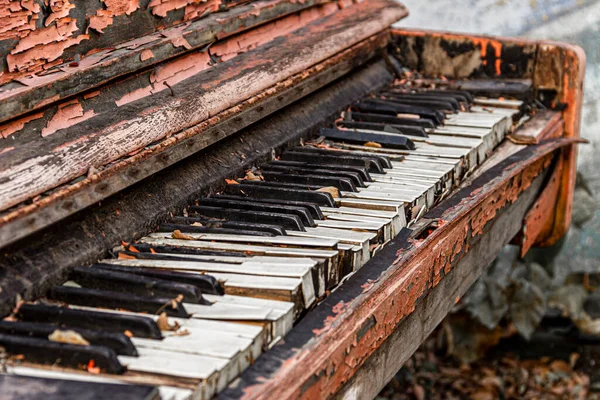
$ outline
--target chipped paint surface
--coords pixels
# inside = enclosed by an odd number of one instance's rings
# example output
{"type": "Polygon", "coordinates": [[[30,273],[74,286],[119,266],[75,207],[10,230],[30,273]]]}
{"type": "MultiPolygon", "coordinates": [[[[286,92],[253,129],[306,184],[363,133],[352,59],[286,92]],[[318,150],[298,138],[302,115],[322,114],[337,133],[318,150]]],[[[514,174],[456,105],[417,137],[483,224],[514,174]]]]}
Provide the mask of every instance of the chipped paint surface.
{"type": "Polygon", "coordinates": [[[62,129],[68,128],[93,117],[95,114],[93,110],[84,111],[82,105],[75,99],[59,106],[57,111],[47,124],[46,126],[41,132],[42,137],[48,136],[62,129]]]}
{"type": "Polygon", "coordinates": [[[1,126],[0,127],[0,134],[3,138],[7,138],[11,135],[22,130],[28,122],[38,119],[43,117],[43,113],[39,113],[21,118],[10,122],[1,126]]]}
{"type": "Polygon", "coordinates": [[[101,9],[96,12],[96,15],[91,16],[88,30],[93,29],[102,34],[104,29],[113,23],[113,18],[122,15],[129,15],[135,11],[140,7],[139,0],[102,0],[105,6],[105,9],[101,9]]]}

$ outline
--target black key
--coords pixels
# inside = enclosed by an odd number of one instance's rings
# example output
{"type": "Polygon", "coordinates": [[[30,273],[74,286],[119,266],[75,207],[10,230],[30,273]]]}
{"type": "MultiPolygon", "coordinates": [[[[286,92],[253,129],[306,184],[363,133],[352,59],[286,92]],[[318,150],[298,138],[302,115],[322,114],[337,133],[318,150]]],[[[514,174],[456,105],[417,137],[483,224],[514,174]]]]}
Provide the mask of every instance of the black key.
{"type": "Polygon", "coordinates": [[[285,230],[280,225],[276,225],[231,221],[227,221],[221,220],[190,217],[173,217],[171,220],[172,223],[190,225],[195,223],[199,223],[206,227],[210,227],[228,229],[240,231],[246,231],[263,232],[277,236],[285,236],[286,234],[285,230]]]}
{"type": "Polygon", "coordinates": [[[453,81],[449,83],[450,90],[456,90],[467,91],[472,94],[479,96],[494,98],[506,96],[514,97],[522,100],[530,97],[533,89],[532,81],[528,79],[516,79],[512,80],[500,79],[471,79],[465,80],[453,81]]]}
{"type": "MultiPolygon", "coordinates": [[[[221,207],[197,206],[193,206],[189,209],[193,214],[197,214],[205,217],[226,219],[246,222],[272,224],[279,224],[288,230],[297,231],[306,231],[300,218],[295,215],[268,212],[248,211],[240,209],[233,209],[221,207]]],[[[241,186],[239,185],[229,185],[226,187],[233,186],[241,186]]]]}
{"type": "Polygon", "coordinates": [[[358,104],[365,105],[360,107],[352,107],[358,109],[358,111],[370,113],[383,114],[395,116],[399,114],[417,115],[421,118],[429,119],[439,125],[444,124],[444,114],[438,111],[432,110],[422,107],[411,106],[404,104],[399,104],[384,100],[378,99],[367,99],[358,104]],[[367,108],[371,106],[371,110],[367,108]]]}
{"type": "Polygon", "coordinates": [[[22,320],[26,321],[56,324],[73,328],[89,329],[120,333],[130,332],[135,337],[154,339],[158,340],[162,339],[162,333],[153,319],[145,316],[128,315],[94,311],[71,309],[64,307],[50,306],[38,304],[21,304],[17,312],[17,317],[22,320]]]}
{"type": "Polygon", "coordinates": [[[391,162],[387,156],[381,155],[371,155],[367,156],[358,154],[353,151],[342,150],[336,149],[323,149],[311,146],[300,146],[293,149],[291,151],[300,152],[307,152],[311,153],[328,155],[337,156],[347,156],[356,157],[371,162],[375,162],[381,169],[388,168],[392,168],[391,162]]]}
{"type": "Polygon", "coordinates": [[[430,93],[448,95],[452,95],[456,97],[454,98],[462,98],[464,99],[470,104],[474,103],[474,96],[469,92],[465,90],[438,89],[427,89],[426,93],[430,93]]]}
{"type": "Polygon", "coordinates": [[[306,151],[288,151],[282,154],[281,159],[288,161],[294,161],[321,164],[338,164],[341,166],[349,166],[362,167],[366,168],[368,172],[375,173],[385,173],[384,169],[381,166],[375,159],[368,159],[355,156],[348,152],[339,152],[340,155],[334,155],[314,153],[306,151]]]}
{"type": "Polygon", "coordinates": [[[161,398],[157,388],[147,385],[106,383],[100,382],[46,378],[42,378],[18,375],[0,375],[0,390],[3,400],[63,400],[68,399],[91,400],[121,399],[134,400],[157,400],[161,398]]]}
{"type": "Polygon", "coordinates": [[[273,237],[277,235],[269,232],[249,230],[243,230],[223,228],[212,228],[204,226],[191,225],[185,224],[177,224],[165,223],[160,225],[159,231],[164,232],[171,232],[178,230],[182,232],[195,233],[220,234],[258,236],[273,237]]]}
{"type": "Polygon", "coordinates": [[[139,296],[110,291],[62,286],[56,286],[49,291],[48,298],[74,305],[115,309],[119,310],[121,309],[134,312],[157,314],[164,312],[168,315],[173,317],[190,318],[182,303],[171,298],[151,297],[139,296]]]}
{"type": "Polygon", "coordinates": [[[117,292],[125,294],[132,294],[137,296],[156,297],[175,298],[182,295],[186,302],[198,304],[206,304],[206,302],[202,297],[202,291],[196,286],[183,283],[163,280],[145,276],[139,276],[134,274],[112,271],[108,271],[85,267],[75,267],[70,275],[70,279],[79,285],[86,288],[117,292]]]}
{"type": "Polygon", "coordinates": [[[391,133],[381,133],[383,134],[372,133],[350,130],[326,129],[321,129],[319,134],[329,139],[340,140],[357,143],[376,142],[386,147],[407,150],[415,150],[415,144],[408,138],[399,134],[391,133]]]}
{"type": "MultiPolygon", "coordinates": [[[[160,254],[164,253],[176,255],[178,254],[185,255],[219,256],[244,257],[237,252],[224,252],[207,250],[203,250],[183,247],[162,245],[152,245],[145,243],[136,243],[134,248],[138,251],[132,252],[121,252],[133,256],[139,256],[140,259],[151,259],[153,252],[160,254]]],[[[189,220],[196,219],[194,218],[186,218],[189,220]]],[[[131,249],[131,246],[126,247],[131,249]]]]}
{"type": "Polygon", "coordinates": [[[109,348],[101,346],[87,346],[54,342],[46,339],[31,338],[4,334],[0,334],[0,346],[4,348],[7,353],[15,355],[23,355],[25,360],[32,363],[55,365],[77,369],[86,369],[93,360],[93,365],[108,373],[117,374],[123,373],[125,369],[120,363],[114,351],[109,348]]]}
{"type": "Polygon", "coordinates": [[[323,220],[324,216],[321,211],[318,205],[314,203],[304,202],[300,201],[278,200],[271,199],[257,198],[239,196],[227,195],[219,195],[212,196],[215,198],[220,198],[239,201],[246,201],[262,203],[271,204],[277,204],[294,206],[298,206],[306,208],[311,214],[314,219],[323,220]]]}
{"type": "MultiPolygon", "coordinates": [[[[383,91],[381,95],[387,96],[391,96],[395,98],[427,100],[440,101],[444,102],[449,103],[453,110],[457,111],[461,109],[461,100],[456,99],[454,95],[446,94],[433,93],[424,91],[422,92],[409,92],[394,90],[387,91],[383,91]]],[[[464,103],[467,103],[466,98],[464,98],[464,103]]]]}
{"type": "Polygon", "coordinates": [[[359,175],[363,182],[372,182],[372,178],[371,178],[367,169],[363,167],[345,166],[333,164],[322,164],[301,162],[281,160],[273,160],[268,166],[287,166],[303,168],[310,169],[325,169],[331,171],[339,171],[355,173],[359,175]]]}
{"type": "Polygon", "coordinates": [[[62,327],[57,325],[45,323],[38,323],[15,321],[0,321],[0,334],[15,335],[43,339],[47,339],[55,330],[71,330],[76,332],[82,336],[90,345],[107,347],[112,349],[115,353],[120,355],[137,356],[138,354],[135,347],[128,336],[122,333],[110,332],[99,330],[92,330],[75,327],[62,327]]]}
{"type": "Polygon", "coordinates": [[[227,185],[225,189],[225,194],[236,195],[240,195],[270,199],[300,201],[310,202],[327,207],[335,207],[335,203],[332,196],[328,193],[307,190],[265,187],[258,185],[240,184],[238,185],[227,185]]]}
{"type": "Polygon", "coordinates": [[[377,114],[373,114],[354,112],[347,112],[345,115],[353,121],[357,121],[379,123],[389,124],[400,127],[397,129],[402,129],[403,126],[412,126],[421,127],[425,129],[434,129],[437,125],[432,120],[419,118],[400,118],[392,116],[377,114]]]}
{"type": "Polygon", "coordinates": [[[452,113],[453,113],[459,110],[455,109],[450,102],[443,101],[437,100],[433,100],[414,98],[409,98],[412,96],[390,95],[383,95],[381,99],[404,105],[421,107],[438,111],[452,113]]]}
{"type": "Polygon", "coordinates": [[[253,211],[276,213],[295,215],[299,217],[303,224],[308,227],[314,227],[315,223],[309,211],[305,207],[276,205],[271,204],[257,203],[245,201],[240,201],[216,198],[205,198],[198,200],[197,204],[202,205],[216,207],[220,207],[253,211]]]}
{"type": "MultiPolygon", "coordinates": [[[[224,289],[217,279],[212,276],[204,274],[192,274],[181,272],[145,267],[136,267],[99,263],[93,265],[92,268],[125,273],[155,278],[165,281],[174,282],[194,286],[203,293],[217,295],[224,295],[224,289]]],[[[165,257],[160,258],[160,254],[156,254],[154,259],[169,260],[173,258],[165,257]]],[[[192,261],[189,257],[186,261],[192,261]]]]}
{"type": "Polygon", "coordinates": [[[428,135],[424,128],[416,126],[404,126],[381,123],[369,122],[345,121],[338,121],[336,126],[351,129],[363,129],[393,133],[410,136],[428,137],[428,135]]]}
{"type": "Polygon", "coordinates": [[[278,188],[283,188],[303,190],[316,191],[324,187],[321,185],[312,185],[300,183],[281,182],[273,181],[244,181],[244,184],[251,185],[267,187],[278,188]]]}
{"type": "Polygon", "coordinates": [[[312,175],[336,177],[340,177],[349,179],[358,187],[366,187],[360,174],[356,172],[342,171],[336,171],[327,169],[317,168],[312,169],[299,167],[273,164],[269,164],[262,167],[262,171],[284,172],[286,173],[300,175],[312,175]]]}
{"type": "Polygon", "coordinates": [[[338,178],[329,176],[307,175],[290,174],[281,172],[271,171],[264,171],[263,176],[267,182],[268,181],[294,183],[317,186],[324,187],[328,187],[332,186],[344,191],[357,192],[357,189],[352,180],[340,177],[338,178]]]}

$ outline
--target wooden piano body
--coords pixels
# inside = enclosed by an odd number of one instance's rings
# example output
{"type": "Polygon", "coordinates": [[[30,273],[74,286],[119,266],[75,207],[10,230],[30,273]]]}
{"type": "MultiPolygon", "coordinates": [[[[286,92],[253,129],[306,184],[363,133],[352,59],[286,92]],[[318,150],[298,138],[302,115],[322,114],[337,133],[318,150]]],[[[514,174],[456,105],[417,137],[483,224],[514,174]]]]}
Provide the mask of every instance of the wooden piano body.
{"type": "Polygon", "coordinates": [[[200,195],[220,190],[227,179],[313,135],[349,104],[393,81],[397,63],[428,76],[455,80],[479,78],[531,83],[533,98],[545,108],[517,131],[518,137],[531,139],[527,145],[506,141],[449,196],[396,238],[299,322],[289,334],[259,359],[220,396],[252,398],[368,398],[376,395],[490,263],[503,246],[511,242],[520,245],[523,254],[533,246],[550,246],[566,233],[570,223],[583,88],[585,57],[579,48],[557,43],[394,29],[390,25],[408,14],[402,5],[386,0],[350,2],[268,0],[247,3],[183,2],[104,1],[88,10],[83,2],[51,1],[50,9],[41,7],[39,1],[8,1],[9,7],[0,4],[0,22],[25,20],[0,32],[0,53],[5,61],[0,79],[0,246],[0,309],[5,316],[20,299],[34,299],[65,278],[72,267],[96,261],[117,243],[138,238],[200,195]]]}

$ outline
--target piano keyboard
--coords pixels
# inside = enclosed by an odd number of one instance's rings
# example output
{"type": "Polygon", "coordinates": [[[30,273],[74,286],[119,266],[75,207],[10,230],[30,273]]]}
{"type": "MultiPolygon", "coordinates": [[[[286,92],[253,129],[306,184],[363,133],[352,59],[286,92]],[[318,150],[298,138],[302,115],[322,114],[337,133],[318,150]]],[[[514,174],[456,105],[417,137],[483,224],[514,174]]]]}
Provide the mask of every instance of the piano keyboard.
{"type": "Polygon", "coordinates": [[[0,322],[0,344],[8,355],[5,379],[21,379],[22,384],[51,381],[58,385],[65,380],[80,382],[82,390],[117,391],[127,398],[156,399],[210,398],[224,388],[293,327],[294,323],[339,285],[349,275],[363,267],[378,250],[435,205],[491,154],[523,114],[524,102],[519,100],[477,97],[468,91],[419,88],[396,84],[350,106],[331,127],[321,129],[317,138],[283,152],[279,158],[235,181],[229,181],[222,193],[198,200],[182,215],[173,217],[152,234],[114,249],[114,257],[72,271],[67,282],[48,291],[46,297],[36,302],[20,304],[12,317],[0,322]]]}

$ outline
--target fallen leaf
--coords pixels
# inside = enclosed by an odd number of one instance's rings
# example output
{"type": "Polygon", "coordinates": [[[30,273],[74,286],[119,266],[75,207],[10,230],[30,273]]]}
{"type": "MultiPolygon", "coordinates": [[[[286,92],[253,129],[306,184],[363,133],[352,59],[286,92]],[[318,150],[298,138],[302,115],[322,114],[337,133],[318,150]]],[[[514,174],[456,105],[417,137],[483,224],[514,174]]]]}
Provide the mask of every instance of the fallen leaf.
{"type": "Polygon", "coordinates": [[[204,225],[202,223],[198,222],[194,222],[193,224],[192,222],[192,226],[203,227],[204,225]]]}
{"type": "Polygon", "coordinates": [[[129,245],[128,249],[130,252],[139,253],[140,251],[133,246],[134,245],[129,245]]]}
{"type": "Polygon", "coordinates": [[[539,143],[538,139],[535,137],[513,133],[514,134],[507,135],[506,138],[510,141],[515,144],[524,145],[534,145],[539,143]]]}
{"type": "Polygon", "coordinates": [[[179,329],[172,335],[175,336],[186,336],[190,334],[190,331],[186,329],[179,329]]]}
{"type": "Polygon", "coordinates": [[[48,337],[49,340],[54,342],[81,345],[88,346],[91,344],[81,336],[78,332],[71,330],[61,330],[57,329],[51,333],[48,337]]]}
{"type": "Polygon", "coordinates": [[[153,248],[150,248],[150,253],[154,254],[158,254],[157,253],[153,248]]]}
{"type": "Polygon", "coordinates": [[[376,142],[367,142],[362,145],[366,147],[377,148],[381,148],[384,147],[380,144],[376,142]]]}
{"type": "Polygon", "coordinates": [[[340,194],[338,189],[335,187],[332,186],[328,187],[324,187],[317,190],[319,192],[329,193],[335,198],[340,198],[340,194]]]}
{"type": "Polygon", "coordinates": [[[562,360],[555,360],[550,364],[550,368],[554,371],[560,372],[564,372],[565,373],[570,371],[570,367],[568,363],[562,360]]]}
{"type": "Polygon", "coordinates": [[[95,366],[95,364],[94,360],[90,360],[88,363],[87,367],[87,371],[92,374],[100,374],[101,371],[100,368],[95,366]]]}
{"type": "Polygon", "coordinates": [[[174,239],[189,240],[195,240],[194,238],[189,235],[184,234],[179,230],[175,230],[172,235],[173,240],[174,239]]]}
{"type": "Polygon", "coordinates": [[[136,259],[136,257],[131,255],[125,254],[126,253],[119,252],[117,258],[123,260],[127,260],[136,259]]]}
{"type": "Polygon", "coordinates": [[[225,179],[226,183],[229,184],[238,184],[240,183],[234,180],[229,179],[225,179]]]}
{"type": "Polygon", "coordinates": [[[160,330],[165,331],[177,331],[180,327],[180,325],[175,321],[173,325],[170,324],[166,312],[162,312],[158,318],[156,322],[160,330]]]}
{"type": "Polygon", "coordinates": [[[413,393],[416,399],[419,400],[424,400],[426,395],[425,390],[423,387],[417,384],[414,384],[412,390],[413,388],[413,393]]]}
{"type": "Polygon", "coordinates": [[[130,338],[132,338],[134,336],[132,332],[128,330],[125,330],[124,333],[124,335],[130,338]]]}
{"type": "Polygon", "coordinates": [[[262,180],[261,177],[258,176],[253,173],[252,171],[248,170],[246,173],[245,178],[246,180],[255,181],[260,181],[262,180]]]}

